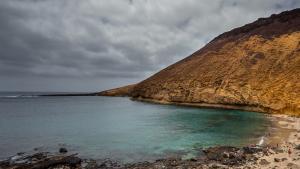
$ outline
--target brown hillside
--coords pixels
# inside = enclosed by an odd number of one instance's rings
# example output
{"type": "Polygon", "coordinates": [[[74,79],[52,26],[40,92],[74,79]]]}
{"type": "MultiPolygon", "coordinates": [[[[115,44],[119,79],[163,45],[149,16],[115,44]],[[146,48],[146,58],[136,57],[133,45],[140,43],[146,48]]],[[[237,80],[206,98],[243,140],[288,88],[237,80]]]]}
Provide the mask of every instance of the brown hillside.
{"type": "MultiPolygon", "coordinates": [[[[239,28],[234,29],[217,37],[201,49],[190,56],[166,68],[147,79],[131,87],[127,94],[133,98],[158,102],[190,105],[244,109],[256,111],[300,115],[300,9],[296,9],[266,18],[263,18],[239,28]]],[[[118,94],[118,89],[113,91],[118,94]]]]}

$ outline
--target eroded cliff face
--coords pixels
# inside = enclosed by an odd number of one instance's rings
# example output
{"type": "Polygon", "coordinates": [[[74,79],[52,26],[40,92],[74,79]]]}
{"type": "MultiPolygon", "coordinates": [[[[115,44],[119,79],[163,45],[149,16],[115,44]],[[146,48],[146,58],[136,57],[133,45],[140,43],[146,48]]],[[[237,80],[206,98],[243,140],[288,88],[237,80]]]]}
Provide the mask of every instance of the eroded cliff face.
{"type": "Polygon", "coordinates": [[[166,68],[147,79],[131,87],[127,95],[137,99],[154,101],[164,103],[170,103],[200,106],[210,106],[219,107],[236,108],[273,113],[283,113],[287,114],[300,115],[300,9],[289,11],[263,19],[259,19],[253,23],[244,26],[225,33],[216,38],[204,47],[190,56],[166,68]]]}

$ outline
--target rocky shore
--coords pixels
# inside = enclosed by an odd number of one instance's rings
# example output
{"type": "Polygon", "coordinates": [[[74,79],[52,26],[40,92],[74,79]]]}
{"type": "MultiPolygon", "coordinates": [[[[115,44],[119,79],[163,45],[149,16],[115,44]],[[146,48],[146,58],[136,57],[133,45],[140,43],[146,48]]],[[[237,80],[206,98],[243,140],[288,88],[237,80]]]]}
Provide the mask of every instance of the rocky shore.
{"type": "MultiPolygon", "coordinates": [[[[257,163],[258,158],[257,155],[258,153],[267,154],[271,151],[266,147],[245,147],[241,148],[221,146],[222,147],[214,147],[203,150],[204,155],[200,157],[187,160],[183,160],[178,158],[160,159],[153,162],[145,162],[130,164],[123,164],[113,161],[109,159],[103,160],[80,159],[75,153],[70,155],[66,153],[61,153],[53,154],[46,152],[41,152],[30,155],[24,153],[20,153],[1,162],[0,167],[4,169],[54,169],[59,168],[63,169],[70,168],[76,169],[119,168],[123,168],[134,169],[139,168],[143,169],[158,168],[218,168],[239,167],[251,162],[257,163]]],[[[275,152],[281,152],[276,149],[271,150],[275,152]]]]}
{"type": "Polygon", "coordinates": [[[222,169],[233,168],[244,169],[257,168],[284,169],[282,168],[296,169],[300,169],[300,119],[298,118],[281,115],[277,115],[273,116],[270,116],[279,129],[275,131],[270,130],[271,133],[266,136],[265,141],[262,145],[252,145],[239,148],[238,147],[220,146],[213,147],[201,150],[201,156],[186,160],[178,158],[159,159],[153,162],[142,162],[129,164],[125,164],[109,159],[96,160],[90,159],[82,159],[76,154],[69,154],[67,149],[61,148],[57,153],[41,152],[36,152],[31,154],[21,153],[16,154],[16,155],[0,161],[0,169],[105,169],[149,169],[180,168],[193,169],[191,168],[202,169],[217,168],[222,169]]]}

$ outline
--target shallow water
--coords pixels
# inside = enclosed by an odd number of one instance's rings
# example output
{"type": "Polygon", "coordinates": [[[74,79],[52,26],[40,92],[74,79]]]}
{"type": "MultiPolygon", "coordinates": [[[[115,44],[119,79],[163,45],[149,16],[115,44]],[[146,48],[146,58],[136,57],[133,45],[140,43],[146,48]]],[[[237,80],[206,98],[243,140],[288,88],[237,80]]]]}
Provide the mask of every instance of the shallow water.
{"type": "Polygon", "coordinates": [[[4,97],[4,93],[0,99],[0,158],[6,157],[22,151],[32,151],[35,147],[40,151],[56,151],[60,146],[64,146],[74,152],[79,152],[81,156],[91,158],[111,158],[126,162],[152,160],[163,157],[179,156],[184,157],[189,157],[195,155],[197,149],[218,145],[227,145],[240,146],[245,145],[257,140],[258,137],[264,135],[271,122],[262,114],[235,110],[209,109],[205,109],[153,104],[133,101],[127,98],[108,97],[4,97]]]}

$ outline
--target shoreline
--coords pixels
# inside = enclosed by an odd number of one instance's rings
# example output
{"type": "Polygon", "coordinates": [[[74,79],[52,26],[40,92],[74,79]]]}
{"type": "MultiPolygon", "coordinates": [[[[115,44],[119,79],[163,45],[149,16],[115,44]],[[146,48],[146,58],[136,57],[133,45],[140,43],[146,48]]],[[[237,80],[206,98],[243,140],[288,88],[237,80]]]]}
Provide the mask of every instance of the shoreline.
{"type": "Polygon", "coordinates": [[[35,169],[44,168],[55,169],[59,168],[66,169],[90,169],[103,168],[119,169],[121,168],[128,169],[173,168],[221,168],[237,168],[241,169],[258,168],[264,169],[271,168],[300,168],[300,118],[288,116],[289,115],[265,115],[271,120],[272,124],[268,130],[268,132],[264,138],[264,143],[260,146],[253,145],[240,148],[227,146],[217,146],[202,150],[204,155],[189,159],[173,158],[159,159],[153,162],[143,162],[124,164],[117,162],[112,159],[97,160],[91,159],[82,159],[77,156],[77,154],[59,153],[55,154],[46,152],[37,152],[31,156],[27,154],[18,153],[17,155],[0,162],[0,169],[25,169],[30,168],[35,169]],[[289,154],[289,150],[292,152],[289,154]]]}
{"type": "Polygon", "coordinates": [[[191,107],[206,108],[219,109],[238,110],[250,111],[267,114],[270,114],[269,110],[267,111],[266,112],[267,108],[257,107],[258,106],[240,105],[219,104],[201,103],[196,103],[178,102],[171,102],[158,100],[143,98],[130,98],[131,100],[136,101],[146,102],[151,103],[169,105],[174,105],[191,107]]]}
{"type": "MultiPolygon", "coordinates": [[[[148,98],[136,97],[130,97],[129,95],[129,99],[136,101],[146,102],[150,103],[168,105],[174,105],[191,107],[206,108],[221,109],[236,110],[249,111],[266,114],[269,115],[287,115],[293,117],[299,117],[300,119],[300,112],[288,111],[275,110],[270,108],[259,105],[250,105],[244,104],[246,105],[238,104],[225,104],[209,103],[201,102],[203,103],[193,102],[195,103],[187,102],[176,102],[152,99],[148,98]]],[[[114,97],[116,96],[111,96],[114,97]]]]}

